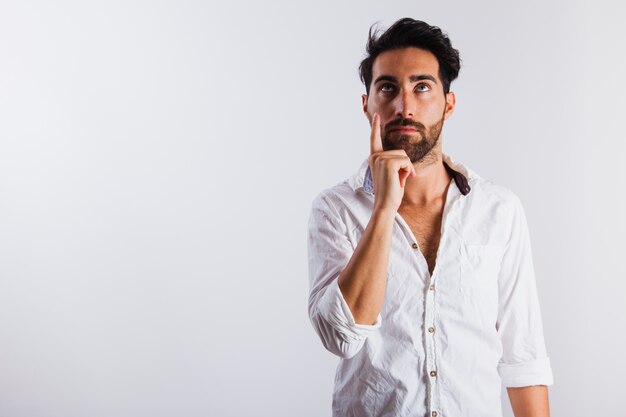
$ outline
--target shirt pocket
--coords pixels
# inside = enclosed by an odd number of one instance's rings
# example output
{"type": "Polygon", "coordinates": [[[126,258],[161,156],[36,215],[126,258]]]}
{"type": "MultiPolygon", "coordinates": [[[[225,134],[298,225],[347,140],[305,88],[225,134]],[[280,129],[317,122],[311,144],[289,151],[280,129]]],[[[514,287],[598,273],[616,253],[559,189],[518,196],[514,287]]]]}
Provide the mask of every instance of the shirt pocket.
{"type": "Polygon", "coordinates": [[[461,291],[471,294],[490,292],[497,292],[498,279],[504,248],[498,245],[486,244],[462,244],[461,247],[460,287],[461,291]]]}

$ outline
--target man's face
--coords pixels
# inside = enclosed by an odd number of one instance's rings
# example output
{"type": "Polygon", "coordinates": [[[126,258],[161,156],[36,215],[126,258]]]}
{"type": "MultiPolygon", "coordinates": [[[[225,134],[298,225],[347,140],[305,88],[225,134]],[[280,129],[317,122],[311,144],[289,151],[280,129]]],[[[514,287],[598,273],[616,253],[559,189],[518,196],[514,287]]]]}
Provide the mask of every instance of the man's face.
{"type": "Polygon", "coordinates": [[[384,51],[375,60],[373,66],[373,74],[369,95],[363,95],[363,109],[371,124],[372,117],[375,111],[380,115],[383,150],[404,149],[412,162],[421,161],[436,145],[440,137],[444,121],[453,112],[455,101],[454,93],[443,94],[443,86],[439,77],[439,65],[435,56],[429,51],[413,47],[384,51]]]}

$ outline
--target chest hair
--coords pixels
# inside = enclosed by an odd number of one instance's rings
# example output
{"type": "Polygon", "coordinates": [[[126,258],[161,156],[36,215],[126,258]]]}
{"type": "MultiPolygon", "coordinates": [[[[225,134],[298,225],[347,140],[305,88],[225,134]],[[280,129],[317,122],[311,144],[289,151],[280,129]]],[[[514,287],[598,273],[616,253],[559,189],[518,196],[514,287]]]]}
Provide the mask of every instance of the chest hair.
{"type": "Polygon", "coordinates": [[[400,207],[398,211],[412,231],[417,241],[419,248],[426,260],[431,274],[432,274],[435,266],[437,251],[439,246],[441,234],[441,224],[444,204],[442,202],[420,207],[400,207]]]}

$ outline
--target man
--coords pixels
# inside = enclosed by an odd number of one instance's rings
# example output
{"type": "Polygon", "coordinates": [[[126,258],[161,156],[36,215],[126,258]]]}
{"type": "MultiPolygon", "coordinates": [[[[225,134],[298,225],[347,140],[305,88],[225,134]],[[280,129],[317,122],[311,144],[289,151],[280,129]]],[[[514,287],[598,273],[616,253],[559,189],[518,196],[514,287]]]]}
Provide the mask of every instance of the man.
{"type": "Polygon", "coordinates": [[[441,151],[443,122],[453,113],[456,98],[449,85],[458,76],[460,56],[440,29],[423,22],[407,18],[399,20],[380,36],[370,30],[366,57],[359,69],[367,92],[362,97],[363,110],[371,125],[370,154],[353,177],[320,193],[312,203],[308,240],[310,286],[309,317],[325,348],[339,356],[332,407],[334,416],[381,416],[480,417],[501,416],[501,385],[506,386],[515,417],[549,417],[547,386],[552,384],[552,373],[544,342],[526,217],[516,194],[484,178],[441,151]]]}

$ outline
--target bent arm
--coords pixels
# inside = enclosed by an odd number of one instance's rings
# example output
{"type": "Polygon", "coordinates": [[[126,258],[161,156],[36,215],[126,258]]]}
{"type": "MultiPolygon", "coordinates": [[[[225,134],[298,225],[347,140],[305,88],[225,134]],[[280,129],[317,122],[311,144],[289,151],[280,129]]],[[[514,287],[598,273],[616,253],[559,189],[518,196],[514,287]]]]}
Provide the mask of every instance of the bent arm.
{"type": "Polygon", "coordinates": [[[390,250],[391,232],[393,225],[393,218],[389,216],[373,215],[359,242],[355,245],[350,238],[347,230],[329,196],[322,195],[314,200],[309,220],[308,245],[310,290],[309,299],[309,317],[325,348],[331,352],[343,358],[350,358],[360,350],[367,336],[380,327],[380,312],[383,302],[386,283],[388,255],[390,250]],[[374,276],[370,271],[377,271],[380,275],[374,276]]]}
{"type": "Polygon", "coordinates": [[[339,277],[339,287],[354,317],[356,323],[363,324],[373,324],[381,311],[384,300],[391,242],[391,237],[395,213],[390,211],[375,211],[362,235],[356,248],[347,265],[339,277]]]}

